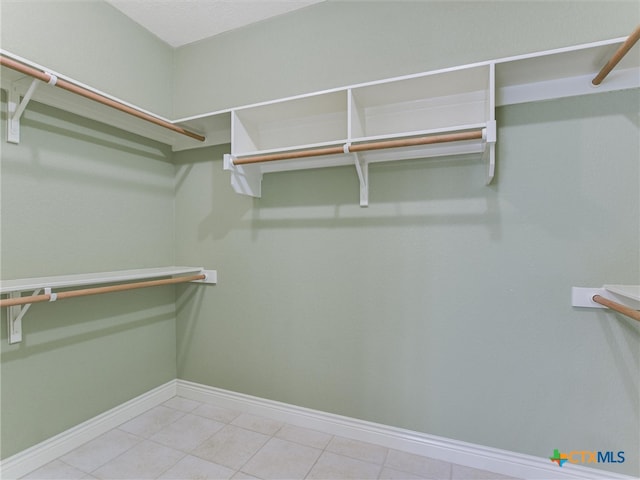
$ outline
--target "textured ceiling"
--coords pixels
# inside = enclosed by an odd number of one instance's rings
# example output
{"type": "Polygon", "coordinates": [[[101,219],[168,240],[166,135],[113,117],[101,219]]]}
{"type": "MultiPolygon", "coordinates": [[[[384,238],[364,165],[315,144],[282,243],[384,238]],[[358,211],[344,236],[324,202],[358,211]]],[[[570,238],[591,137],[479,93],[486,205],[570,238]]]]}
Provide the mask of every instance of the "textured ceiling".
{"type": "Polygon", "coordinates": [[[283,14],[325,0],[106,0],[113,6],[171,46],[178,47],[275,16],[283,14]]]}

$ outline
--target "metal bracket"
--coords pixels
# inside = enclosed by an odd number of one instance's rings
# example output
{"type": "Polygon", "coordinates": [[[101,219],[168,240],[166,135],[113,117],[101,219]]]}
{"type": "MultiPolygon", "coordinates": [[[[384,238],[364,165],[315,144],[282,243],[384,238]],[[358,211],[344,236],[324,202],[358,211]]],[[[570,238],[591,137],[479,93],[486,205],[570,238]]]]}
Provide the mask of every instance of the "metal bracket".
{"type": "Polygon", "coordinates": [[[224,157],[223,169],[231,172],[231,181],[232,187],[236,193],[247,195],[259,198],[261,197],[261,185],[263,176],[262,172],[256,169],[251,169],[241,165],[234,165],[233,160],[233,156],[229,154],[225,154],[224,157]]]}
{"type": "Polygon", "coordinates": [[[487,122],[486,129],[483,129],[483,139],[486,143],[484,152],[482,157],[487,166],[487,176],[486,185],[490,185],[494,179],[495,173],[495,146],[497,139],[497,125],[495,120],[487,122]]]}
{"type": "MultiPolygon", "coordinates": [[[[368,207],[369,203],[368,195],[369,191],[368,174],[368,164],[365,160],[361,159],[358,153],[353,153],[354,158],[354,162],[358,176],[360,185],[360,207],[368,207]]],[[[348,151],[348,143],[345,146],[345,151],[348,151]]]]}
{"type": "Polygon", "coordinates": [[[8,92],[8,126],[7,141],[11,143],[18,144],[20,140],[20,120],[24,111],[36,89],[41,82],[37,79],[33,79],[29,87],[24,95],[21,99],[17,82],[14,82],[8,92]]]}
{"type": "MultiPolygon", "coordinates": [[[[14,344],[22,342],[22,319],[31,306],[31,304],[12,306],[8,307],[7,317],[8,344],[14,344]]],[[[9,292],[9,298],[18,298],[21,296],[21,292],[9,292]]],[[[38,295],[42,289],[34,291],[33,295],[38,295]]]]}

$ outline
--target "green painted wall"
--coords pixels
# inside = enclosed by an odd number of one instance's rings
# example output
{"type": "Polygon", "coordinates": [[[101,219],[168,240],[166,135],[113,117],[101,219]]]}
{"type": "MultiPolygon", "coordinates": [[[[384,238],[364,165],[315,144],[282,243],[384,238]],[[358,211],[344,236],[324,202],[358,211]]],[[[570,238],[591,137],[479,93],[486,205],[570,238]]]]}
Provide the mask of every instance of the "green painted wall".
{"type": "MultiPolygon", "coordinates": [[[[2,106],[0,183],[1,191],[1,278],[8,279],[173,265],[174,261],[174,171],[169,147],[32,102],[23,116],[20,146],[6,143],[6,100],[3,90],[2,106]]],[[[53,304],[33,305],[24,320],[24,343],[8,346],[4,308],[1,314],[1,358],[2,458],[12,455],[168,381],[176,376],[174,289],[170,287],[72,300],[53,304]]],[[[103,1],[3,1],[0,5],[0,38],[2,48],[162,115],[170,115],[173,50],[103,1]]]]}
{"type": "Polygon", "coordinates": [[[0,0],[0,44],[1,48],[40,64],[107,93],[163,116],[171,118],[171,91],[173,87],[172,61],[173,49],[102,0],[0,0]]]}
{"type": "Polygon", "coordinates": [[[637,1],[478,1],[392,1],[329,0],[302,10],[179,48],[175,54],[174,114],[178,118],[263,101],[397,76],[629,35],[640,19],[640,8],[637,1]]]}
{"type": "MultiPolygon", "coordinates": [[[[264,179],[262,200],[234,195],[220,161],[228,146],[176,154],[177,174],[176,206],[177,260],[182,263],[217,267],[220,281],[217,288],[178,296],[178,373],[180,378],[304,406],[462,440],[545,457],[558,450],[625,450],[627,462],[605,468],[632,475],[640,474],[640,328],[629,319],[600,311],[571,308],[571,287],[640,282],[640,225],[638,120],[640,92],[636,90],[501,108],[498,112],[498,175],[493,186],[485,187],[485,167],[479,161],[461,158],[415,161],[370,167],[370,208],[358,208],[358,182],[354,169],[342,168],[269,174],[264,179]]],[[[637,3],[583,2],[368,2],[331,2],[180,49],[176,56],[176,112],[193,113],[415,71],[626,35],[640,20],[637,3]]]]}
{"type": "MultiPolygon", "coordinates": [[[[21,145],[6,144],[6,100],[3,95],[0,184],[2,212],[1,225],[1,278],[9,279],[173,265],[174,261],[174,169],[168,147],[32,102],[23,116],[21,145]]],[[[33,305],[23,320],[24,342],[8,346],[4,308],[1,315],[1,358],[2,458],[7,457],[120,404],[174,378],[176,374],[174,289],[169,287],[33,305]]]]}
{"type": "MultiPolygon", "coordinates": [[[[498,175],[493,186],[484,187],[484,166],[474,159],[454,158],[371,166],[370,208],[359,209],[356,173],[347,167],[267,175],[260,200],[234,195],[220,163],[229,146],[173,154],[164,146],[33,103],[26,112],[21,145],[1,144],[2,278],[179,264],[201,265],[219,270],[220,283],[213,289],[159,289],[33,306],[25,323],[25,343],[9,348],[2,316],[2,457],[19,451],[177,376],[201,383],[452,438],[548,457],[554,450],[626,450],[627,462],[608,468],[623,473],[640,475],[640,329],[628,319],[601,311],[583,311],[570,307],[570,286],[640,282],[640,226],[638,118],[638,90],[499,108],[498,175]]],[[[15,2],[2,0],[2,47],[161,114],[180,116],[385,77],[625,35],[640,21],[637,2],[328,2],[173,51],[101,2],[15,2]],[[39,27],[62,36],[60,48],[53,48],[39,27]]]]}

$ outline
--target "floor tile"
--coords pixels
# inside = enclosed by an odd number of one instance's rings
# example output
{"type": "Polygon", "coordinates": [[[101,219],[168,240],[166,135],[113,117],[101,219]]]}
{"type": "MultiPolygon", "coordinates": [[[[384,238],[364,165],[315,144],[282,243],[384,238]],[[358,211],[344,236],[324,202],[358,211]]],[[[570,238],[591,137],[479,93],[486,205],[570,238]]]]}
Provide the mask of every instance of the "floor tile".
{"type": "Polygon", "coordinates": [[[188,455],[182,459],[162,475],[157,478],[164,479],[186,480],[207,479],[215,479],[219,480],[228,479],[234,475],[235,471],[226,467],[204,460],[200,458],[188,455]]]}
{"type": "Polygon", "coordinates": [[[231,476],[231,480],[262,480],[258,478],[240,471],[236,473],[232,478],[231,476]]]}
{"type": "Polygon", "coordinates": [[[422,477],[411,473],[399,471],[399,470],[392,469],[388,467],[383,467],[383,468],[379,476],[379,480],[422,480],[422,477]]]}
{"type": "Polygon", "coordinates": [[[118,429],[114,429],[86,443],[60,458],[64,462],[86,472],[91,472],[111,460],[115,458],[143,440],[142,438],[124,431],[118,429]]]}
{"type": "Polygon", "coordinates": [[[107,480],[120,479],[141,479],[156,478],[177,463],[180,459],[184,457],[184,453],[150,441],[144,440],[123,454],[91,473],[98,478],[107,480]]]}
{"type": "Polygon", "coordinates": [[[171,408],[160,405],[155,407],[133,419],[121,425],[120,429],[130,433],[144,437],[148,437],[156,433],[166,426],[172,423],[186,413],[171,408]]]}
{"type": "Polygon", "coordinates": [[[321,450],[276,438],[272,438],[265,446],[260,449],[242,469],[242,471],[266,480],[289,479],[303,479],[310,470],[323,451],[321,450]]]}
{"type": "Polygon", "coordinates": [[[237,417],[241,414],[241,412],[225,408],[207,404],[202,404],[194,410],[191,413],[224,423],[230,423],[237,417]]]}
{"type": "Polygon", "coordinates": [[[202,405],[202,403],[194,400],[187,399],[182,397],[177,396],[170,399],[163,403],[163,405],[178,410],[185,412],[190,412],[202,405]]]}
{"type": "Polygon", "coordinates": [[[291,425],[285,425],[276,433],[275,437],[315,448],[324,449],[331,440],[332,439],[332,435],[326,433],[291,425]]]}
{"type": "Polygon", "coordinates": [[[385,460],[388,449],[384,447],[377,445],[352,439],[336,436],[330,442],[326,448],[327,451],[346,456],[371,463],[382,464],[385,460]]]}
{"type": "Polygon", "coordinates": [[[82,479],[88,473],[65,463],[60,460],[55,460],[23,477],[23,479],[38,480],[53,480],[57,479],[64,480],[82,479]]]}
{"type": "Polygon", "coordinates": [[[186,414],[149,438],[151,440],[176,449],[189,452],[198,446],[214,434],[224,427],[224,424],[210,419],[190,414],[186,414]]]}
{"type": "Polygon", "coordinates": [[[518,480],[514,477],[507,476],[496,473],[455,464],[452,465],[452,479],[455,480],[518,480]]]}
{"type": "Polygon", "coordinates": [[[269,440],[268,436],[260,433],[251,431],[232,425],[227,425],[191,452],[192,454],[204,459],[233,469],[238,470],[269,440]]]}
{"type": "Polygon", "coordinates": [[[451,471],[452,465],[447,462],[417,455],[401,451],[390,449],[384,466],[401,471],[405,471],[426,479],[449,479],[451,475],[451,471]]]}
{"type": "Polygon", "coordinates": [[[377,479],[378,475],[381,470],[381,466],[325,451],[320,457],[306,478],[316,480],[322,480],[331,479],[335,480],[350,479],[364,480],[369,479],[377,479]]]}
{"type": "Polygon", "coordinates": [[[250,430],[269,435],[275,434],[283,425],[283,423],[275,420],[247,413],[243,413],[231,422],[234,425],[250,430]]]}

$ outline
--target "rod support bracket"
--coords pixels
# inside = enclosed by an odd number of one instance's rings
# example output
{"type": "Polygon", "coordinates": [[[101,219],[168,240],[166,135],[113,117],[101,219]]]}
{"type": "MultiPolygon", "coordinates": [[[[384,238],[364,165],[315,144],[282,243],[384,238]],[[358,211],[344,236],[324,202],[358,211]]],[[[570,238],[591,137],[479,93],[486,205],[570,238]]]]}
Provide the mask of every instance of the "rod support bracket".
{"type": "Polygon", "coordinates": [[[215,270],[203,270],[199,273],[205,274],[205,278],[201,280],[194,280],[188,283],[209,284],[217,284],[217,271],[215,270]]]}
{"type": "MultiPolygon", "coordinates": [[[[26,304],[7,307],[7,320],[8,344],[14,344],[22,342],[22,320],[25,315],[31,306],[31,304],[26,304]]],[[[7,295],[11,298],[17,298],[21,297],[21,292],[11,292],[7,295]]],[[[34,291],[33,295],[38,295],[41,289],[34,291]]]]}
{"type": "Polygon", "coordinates": [[[15,144],[19,144],[20,138],[20,123],[21,117],[36,89],[41,82],[34,78],[23,96],[21,95],[20,80],[13,82],[8,90],[8,102],[7,141],[15,144]]]}

